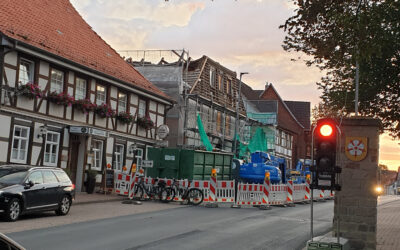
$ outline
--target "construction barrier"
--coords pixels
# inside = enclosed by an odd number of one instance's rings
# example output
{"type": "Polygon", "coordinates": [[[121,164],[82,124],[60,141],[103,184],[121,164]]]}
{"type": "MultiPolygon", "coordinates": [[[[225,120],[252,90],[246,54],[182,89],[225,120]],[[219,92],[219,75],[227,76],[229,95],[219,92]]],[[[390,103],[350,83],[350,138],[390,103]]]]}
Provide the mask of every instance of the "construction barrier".
{"type": "Polygon", "coordinates": [[[121,172],[117,172],[115,176],[115,186],[114,184],[115,192],[118,194],[124,195],[128,195],[129,191],[130,181],[131,183],[131,177],[129,174],[121,172]]]}
{"type": "Polygon", "coordinates": [[[301,183],[303,184],[294,184],[293,187],[293,199],[294,203],[300,203],[306,201],[306,183],[301,183]]]}
{"type": "Polygon", "coordinates": [[[269,204],[272,205],[286,205],[287,203],[287,185],[285,184],[273,184],[272,186],[271,184],[271,189],[269,199],[269,204]]]}
{"type": "Polygon", "coordinates": [[[267,203],[263,203],[264,190],[264,186],[261,184],[249,184],[239,183],[238,186],[238,192],[236,205],[240,206],[243,205],[253,205],[251,206],[258,205],[268,205],[267,203]]]}
{"type": "MultiPolygon", "coordinates": [[[[301,184],[293,184],[293,181],[290,181],[286,184],[271,184],[269,178],[266,177],[263,184],[254,184],[238,183],[237,196],[236,203],[235,202],[235,181],[218,181],[215,176],[207,180],[194,181],[182,180],[178,180],[180,188],[188,187],[189,183],[191,188],[197,188],[203,191],[204,198],[203,203],[233,203],[237,205],[294,205],[294,203],[307,202],[311,200],[311,193],[309,180],[301,184]]],[[[128,195],[129,199],[134,199],[134,185],[138,182],[140,177],[134,173],[130,175],[121,172],[116,174],[115,188],[115,192],[122,195],[128,195]]],[[[321,190],[313,189],[313,200],[318,201],[328,199],[333,199],[334,193],[329,190],[321,190]]],[[[155,184],[157,179],[165,182],[167,187],[173,185],[173,180],[164,178],[157,178],[147,177],[143,180],[146,185],[155,184]]],[[[179,189],[174,198],[174,201],[182,201],[179,189]]],[[[148,198],[145,193],[143,197],[148,198]]]]}

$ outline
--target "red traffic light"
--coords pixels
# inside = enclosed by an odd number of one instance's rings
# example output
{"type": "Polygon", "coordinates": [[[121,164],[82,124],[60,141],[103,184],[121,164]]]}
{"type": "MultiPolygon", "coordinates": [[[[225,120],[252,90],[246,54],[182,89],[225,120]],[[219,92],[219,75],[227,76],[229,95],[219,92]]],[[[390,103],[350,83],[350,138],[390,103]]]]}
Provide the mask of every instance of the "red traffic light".
{"type": "Polygon", "coordinates": [[[333,129],[332,125],[328,124],[324,124],[320,126],[319,131],[320,135],[325,136],[323,137],[328,137],[332,135],[333,133],[333,129]]]}

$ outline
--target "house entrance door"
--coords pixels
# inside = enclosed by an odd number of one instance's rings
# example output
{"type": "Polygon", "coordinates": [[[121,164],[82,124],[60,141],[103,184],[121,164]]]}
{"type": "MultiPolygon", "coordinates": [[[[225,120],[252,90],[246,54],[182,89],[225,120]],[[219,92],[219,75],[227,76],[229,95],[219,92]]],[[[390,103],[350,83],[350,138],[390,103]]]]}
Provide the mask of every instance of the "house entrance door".
{"type": "Polygon", "coordinates": [[[79,153],[80,139],[78,135],[72,135],[71,133],[70,138],[71,141],[70,146],[70,153],[71,159],[70,157],[71,162],[70,163],[70,174],[71,180],[76,186],[77,178],[77,171],[78,159],[79,153]]]}

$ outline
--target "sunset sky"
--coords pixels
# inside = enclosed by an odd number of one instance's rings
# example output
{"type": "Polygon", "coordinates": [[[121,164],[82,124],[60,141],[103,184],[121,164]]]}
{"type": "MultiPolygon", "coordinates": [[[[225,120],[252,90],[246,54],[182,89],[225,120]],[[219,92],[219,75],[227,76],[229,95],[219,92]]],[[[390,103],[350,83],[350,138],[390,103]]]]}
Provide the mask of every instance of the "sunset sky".
{"type": "MultiPolygon", "coordinates": [[[[239,72],[251,72],[242,79],[255,89],[263,89],[266,82],[272,82],[284,100],[310,101],[314,105],[318,103],[320,93],[315,83],[324,74],[315,68],[309,68],[301,61],[294,62],[290,59],[302,56],[284,51],[281,46],[285,33],[277,27],[284,23],[286,19],[292,15],[294,9],[289,0],[203,0],[171,0],[167,2],[159,0],[70,0],[83,17],[102,38],[118,51],[123,50],[152,49],[187,49],[192,58],[196,59],[205,54],[230,69],[239,72]]],[[[381,136],[380,162],[395,170],[400,166],[400,141],[392,141],[387,134],[381,136]]]]}

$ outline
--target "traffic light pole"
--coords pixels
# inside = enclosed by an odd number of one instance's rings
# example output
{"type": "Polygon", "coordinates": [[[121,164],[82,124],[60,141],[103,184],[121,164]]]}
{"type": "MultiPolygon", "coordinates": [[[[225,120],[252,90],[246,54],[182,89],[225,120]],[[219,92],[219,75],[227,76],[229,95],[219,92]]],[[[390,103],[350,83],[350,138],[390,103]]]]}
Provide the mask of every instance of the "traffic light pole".
{"type": "MultiPolygon", "coordinates": [[[[313,192],[314,188],[310,187],[311,189],[311,213],[310,217],[311,225],[310,232],[311,236],[311,240],[312,242],[314,237],[313,232],[313,192]]],[[[315,125],[312,131],[312,137],[311,154],[311,166],[315,167],[314,162],[314,134],[316,126],[315,125]]],[[[310,171],[311,182],[312,181],[314,181],[313,172],[315,171],[310,171]]]]}

